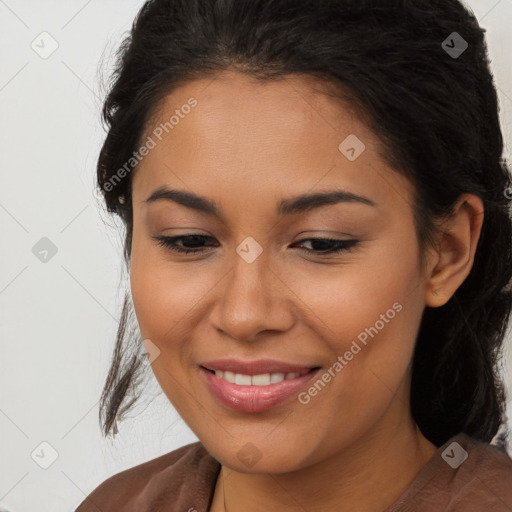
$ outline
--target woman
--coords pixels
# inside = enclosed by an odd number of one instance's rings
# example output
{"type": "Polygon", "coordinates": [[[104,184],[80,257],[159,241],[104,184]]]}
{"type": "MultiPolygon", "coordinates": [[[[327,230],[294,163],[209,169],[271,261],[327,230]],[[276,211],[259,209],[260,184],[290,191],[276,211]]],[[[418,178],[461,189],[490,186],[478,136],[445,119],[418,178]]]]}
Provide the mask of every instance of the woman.
{"type": "Polygon", "coordinates": [[[102,398],[103,433],[117,432],[116,423],[134,400],[126,402],[147,367],[138,356],[144,352],[164,393],[200,441],[119,473],[99,485],[76,511],[340,511],[512,511],[512,461],[503,447],[490,444],[506,426],[504,386],[499,377],[501,351],[511,307],[512,241],[508,166],[504,160],[495,86],[489,69],[483,30],[458,0],[391,0],[155,0],[144,5],[121,49],[112,87],[102,110],[109,131],[98,161],[98,183],[109,211],[118,214],[126,225],[125,255],[131,281],[131,297],[126,298],[112,365],[102,398]],[[132,300],[141,337],[128,330],[132,300]]]}

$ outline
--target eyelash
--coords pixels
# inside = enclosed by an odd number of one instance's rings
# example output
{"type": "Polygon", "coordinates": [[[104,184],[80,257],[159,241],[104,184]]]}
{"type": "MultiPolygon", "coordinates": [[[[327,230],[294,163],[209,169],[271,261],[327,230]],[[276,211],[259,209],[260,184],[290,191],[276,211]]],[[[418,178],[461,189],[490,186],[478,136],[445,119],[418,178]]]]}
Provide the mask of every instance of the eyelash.
{"type": "MultiPolygon", "coordinates": [[[[325,255],[337,254],[349,250],[359,243],[359,240],[345,240],[326,238],[310,238],[301,240],[295,243],[314,242],[331,242],[336,244],[335,248],[320,252],[310,249],[301,249],[307,252],[322,256],[325,255]]],[[[194,253],[203,252],[203,248],[192,249],[179,247],[175,242],[182,239],[191,238],[206,240],[212,238],[205,235],[195,235],[183,235],[174,237],[158,236],[151,237],[158,242],[158,244],[175,252],[187,254],[194,253]]]]}

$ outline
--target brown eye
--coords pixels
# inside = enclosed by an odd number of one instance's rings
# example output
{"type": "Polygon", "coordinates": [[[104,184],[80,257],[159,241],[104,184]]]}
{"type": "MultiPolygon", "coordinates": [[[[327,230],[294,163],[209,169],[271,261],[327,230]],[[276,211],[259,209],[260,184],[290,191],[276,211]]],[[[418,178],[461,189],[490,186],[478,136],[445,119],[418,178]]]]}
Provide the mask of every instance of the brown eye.
{"type": "Polygon", "coordinates": [[[203,251],[202,243],[206,240],[212,238],[205,235],[189,234],[174,237],[160,236],[151,237],[157,241],[158,241],[158,244],[176,252],[188,254],[189,253],[195,253],[203,251]],[[186,245],[190,245],[193,247],[181,247],[175,242],[179,242],[186,245]]]}
{"type": "Polygon", "coordinates": [[[310,243],[314,246],[320,247],[317,249],[303,249],[306,251],[312,253],[321,255],[326,254],[334,254],[349,250],[356,245],[360,241],[355,239],[347,240],[336,239],[322,238],[311,238],[309,239],[305,239],[297,243],[299,244],[310,243]]]}

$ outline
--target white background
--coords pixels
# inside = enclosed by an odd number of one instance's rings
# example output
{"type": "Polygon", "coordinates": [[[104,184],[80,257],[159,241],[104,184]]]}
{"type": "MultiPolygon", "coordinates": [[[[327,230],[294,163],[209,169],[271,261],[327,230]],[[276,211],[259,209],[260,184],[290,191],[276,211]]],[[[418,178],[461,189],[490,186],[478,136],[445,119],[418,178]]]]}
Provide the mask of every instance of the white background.
{"type": "MultiPolygon", "coordinates": [[[[139,0],[5,0],[0,0],[0,27],[1,59],[0,74],[1,150],[0,227],[1,231],[0,310],[1,345],[0,376],[0,502],[15,512],[72,511],[100,483],[113,474],[197,440],[172,407],[154,379],[131,415],[137,419],[122,423],[115,443],[102,439],[98,421],[98,404],[113,348],[126,278],[122,278],[122,250],[119,226],[104,211],[95,191],[95,164],[104,134],[99,118],[104,91],[101,85],[111,70],[113,55],[143,2],[139,0]],[[53,55],[43,60],[30,46],[43,30],[49,32],[60,45],[53,55]],[[57,451],[59,458],[47,469],[40,468],[30,456],[45,441],[57,451]],[[31,248],[43,237],[48,237],[59,250],[46,264],[35,257],[31,248]]],[[[498,88],[508,158],[512,140],[512,63],[510,55],[511,42],[512,0],[472,0],[467,2],[487,32],[492,68],[498,88]]],[[[506,376],[509,391],[512,387],[510,353],[507,349],[506,376]]],[[[46,456],[52,451],[43,445],[46,456]]]]}

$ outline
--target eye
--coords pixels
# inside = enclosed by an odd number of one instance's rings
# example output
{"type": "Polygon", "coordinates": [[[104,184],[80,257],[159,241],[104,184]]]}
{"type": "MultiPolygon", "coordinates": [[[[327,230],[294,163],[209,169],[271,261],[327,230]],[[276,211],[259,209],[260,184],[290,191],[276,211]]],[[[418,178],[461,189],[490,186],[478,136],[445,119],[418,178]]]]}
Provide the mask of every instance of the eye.
{"type": "Polygon", "coordinates": [[[204,235],[190,234],[173,237],[159,236],[151,237],[159,242],[157,243],[176,252],[188,254],[189,253],[193,253],[202,252],[202,248],[197,246],[203,241],[203,242],[207,239],[211,239],[211,237],[204,235]],[[192,248],[184,248],[177,245],[176,241],[180,241],[178,240],[186,241],[190,244],[191,242],[192,248]]]}
{"type": "Polygon", "coordinates": [[[321,238],[310,238],[296,242],[299,244],[310,243],[314,245],[320,246],[320,252],[315,250],[307,249],[302,249],[311,253],[320,255],[327,254],[334,254],[349,250],[353,247],[360,241],[355,239],[342,240],[344,239],[321,238]]]}
{"type": "MultiPolygon", "coordinates": [[[[204,252],[205,246],[201,246],[206,240],[214,238],[205,235],[189,234],[174,237],[160,236],[151,237],[158,242],[158,244],[167,248],[174,252],[187,254],[192,253],[204,252]],[[176,243],[180,241],[182,244],[189,245],[189,247],[181,247],[176,243]]],[[[305,251],[317,255],[334,254],[349,250],[360,242],[359,240],[351,239],[347,240],[326,238],[308,238],[295,243],[298,244],[310,243],[321,247],[317,250],[301,248],[305,251]]]]}

